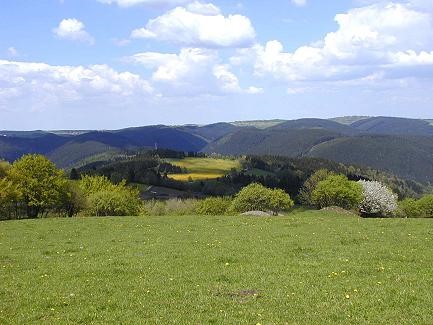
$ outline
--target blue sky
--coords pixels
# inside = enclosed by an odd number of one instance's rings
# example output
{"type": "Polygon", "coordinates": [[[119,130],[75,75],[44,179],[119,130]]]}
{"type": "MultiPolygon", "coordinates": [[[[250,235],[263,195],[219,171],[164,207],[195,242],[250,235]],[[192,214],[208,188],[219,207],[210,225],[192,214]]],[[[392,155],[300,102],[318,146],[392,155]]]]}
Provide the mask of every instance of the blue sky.
{"type": "Polygon", "coordinates": [[[307,0],[237,1],[155,0],[4,0],[0,7],[0,129],[109,129],[152,124],[210,123],[220,121],[281,118],[328,117],[347,115],[384,115],[431,118],[433,98],[433,5],[431,0],[406,0],[384,1],[361,0],[333,1],[307,0]]]}

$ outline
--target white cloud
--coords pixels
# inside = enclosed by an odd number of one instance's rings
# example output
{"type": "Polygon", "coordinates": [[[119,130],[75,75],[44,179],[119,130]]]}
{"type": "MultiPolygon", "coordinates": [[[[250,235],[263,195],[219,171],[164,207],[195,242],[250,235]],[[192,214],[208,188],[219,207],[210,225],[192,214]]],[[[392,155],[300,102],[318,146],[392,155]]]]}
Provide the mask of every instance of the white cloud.
{"type": "Polygon", "coordinates": [[[204,15],[218,15],[221,13],[220,9],[216,6],[210,3],[202,3],[198,1],[194,1],[187,6],[188,11],[199,14],[204,15]]]}
{"type": "Polygon", "coordinates": [[[80,21],[74,18],[67,19],[63,19],[59,24],[59,26],[53,29],[53,32],[58,38],[63,39],[84,42],[90,44],[94,44],[94,39],[85,29],[85,25],[80,21]]]}
{"type": "Polygon", "coordinates": [[[10,47],[7,49],[7,53],[8,57],[15,57],[19,56],[19,54],[18,50],[14,47],[10,47]]]}
{"type": "Polygon", "coordinates": [[[116,4],[120,7],[130,7],[138,5],[149,5],[153,6],[168,5],[174,6],[177,5],[182,5],[191,2],[191,0],[97,0],[98,2],[106,4],[116,4]]]}
{"type": "Polygon", "coordinates": [[[132,31],[131,38],[150,38],[159,40],[172,42],[191,47],[204,47],[213,48],[236,47],[246,47],[251,46],[255,38],[255,31],[250,21],[247,17],[240,15],[235,15],[223,16],[217,7],[211,4],[204,4],[196,1],[186,7],[178,7],[148,22],[145,28],[140,28],[132,31]]]}
{"type": "Polygon", "coordinates": [[[112,41],[116,46],[123,47],[129,45],[131,41],[128,39],[123,39],[113,38],[112,41]]]}
{"type": "Polygon", "coordinates": [[[368,82],[368,76],[380,74],[383,78],[390,78],[412,76],[416,77],[421,70],[415,66],[423,65],[433,70],[433,31],[432,16],[428,13],[417,9],[410,3],[377,3],[370,5],[350,10],[346,13],[336,15],[335,19],[339,26],[337,31],[329,33],[320,41],[312,45],[301,46],[292,52],[285,52],[281,43],[275,40],[268,42],[263,46],[258,44],[250,49],[239,50],[237,55],[230,60],[234,64],[243,64],[247,62],[254,64],[256,74],[261,75],[269,74],[277,78],[289,81],[316,81],[325,80],[332,81],[361,79],[368,82]]]}
{"type": "Polygon", "coordinates": [[[261,88],[251,86],[245,89],[240,88],[239,80],[235,74],[230,70],[230,66],[221,64],[222,65],[217,65],[213,67],[213,74],[217,80],[218,85],[224,92],[229,93],[236,93],[257,94],[261,94],[265,91],[261,88]]]}
{"type": "Polygon", "coordinates": [[[116,102],[121,103],[130,98],[142,99],[150,96],[153,90],[149,83],[138,75],[128,72],[118,72],[105,65],[95,65],[87,67],[79,66],[53,66],[43,63],[23,62],[0,60],[0,83],[1,87],[0,98],[0,108],[16,106],[17,101],[25,107],[29,107],[33,109],[43,109],[53,105],[72,102],[85,102],[97,98],[106,103],[116,102]]]}
{"type": "Polygon", "coordinates": [[[230,70],[230,66],[222,64],[220,59],[216,50],[193,48],[184,48],[177,54],[172,54],[149,52],[136,54],[128,59],[140,64],[147,68],[152,70],[152,79],[155,85],[165,94],[169,96],[186,95],[201,95],[205,94],[218,95],[241,93],[256,94],[261,92],[261,88],[252,87],[244,89],[240,86],[239,78],[230,70]]]}
{"type": "Polygon", "coordinates": [[[307,4],[307,0],[291,0],[292,4],[296,5],[294,6],[300,6],[298,7],[305,6],[307,4]]]}

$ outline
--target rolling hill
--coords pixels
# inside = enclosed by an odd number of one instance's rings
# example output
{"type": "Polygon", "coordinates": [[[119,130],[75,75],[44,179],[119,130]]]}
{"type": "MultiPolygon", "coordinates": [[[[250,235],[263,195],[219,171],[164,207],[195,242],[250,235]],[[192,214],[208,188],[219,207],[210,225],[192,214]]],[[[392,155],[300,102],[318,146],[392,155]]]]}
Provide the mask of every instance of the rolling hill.
{"type": "MultiPolygon", "coordinates": [[[[37,153],[46,155],[61,168],[69,168],[81,165],[86,162],[94,160],[93,158],[101,155],[105,157],[116,154],[123,150],[133,150],[141,148],[152,148],[156,147],[170,149],[178,151],[187,151],[198,152],[211,140],[206,140],[202,137],[185,131],[179,128],[164,126],[147,126],[145,127],[133,128],[111,131],[90,131],[86,133],[80,132],[74,136],[70,132],[66,135],[58,135],[47,132],[38,131],[34,132],[2,132],[3,136],[0,137],[0,158],[7,160],[12,161],[27,153],[37,153]]],[[[212,139],[210,130],[207,135],[212,139]]]]}
{"type": "Polygon", "coordinates": [[[241,127],[228,123],[217,123],[213,124],[201,126],[193,125],[187,125],[177,128],[188,133],[199,137],[203,139],[207,142],[212,142],[223,136],[237,131],[241,129],[241,127]]]}
{"type": "Polygon", "coordinates": [[[201,126],[195,125],[173,126],[156,125],[109,131],[55,131],[55,134],[45,131],[0,131],[0,158],[12,161],[27,153],[40,153],[46,155],[60,167],[69,168],[120,154],[124,151],[155,147],[187,152],[196,152],[217,153],[227,155],[253,154],[258,155],[276,155],[290,157],[319,157],[339,162],[389,171],[401,177],[423,182],[433,183],[433,126],[429,120],[423,120],[387,117],[341,117],[333,119],[314,119],[255,121],[210,124],[201,126]]]}
{"type": "Polygon", "coordinates": [[[412,179],[425,183],[429,182],[433,182],[433,138],[426,137],[367,135],[369,136],[347,137],[342,137],[313,146],[307,155],[313,157],[318,157],[348,164],[354,164],[373,167],[377,169],[389,171],[403,178],[412,179]]]}
{"type": "Polygon", "coordinates": [[[378,117],[359,120],[349,125],[344,125],[334,121],[315,119],[304,119],[284,122],[264,130],[246,129],[227,135],[206,146],[204,151],[209,153],[213,152],[217,153],[234,155],[238,154],[277,155],[292,157],[298,157],[307,156],[323,158],[343,163],[370,167],[391,172],[401,177],[427,183],[433,183],[433,138],[431,134],[433,127],[427,122],[423,120],[378,117]]]}
{"type": "Polygon", "coordinates": [[[209,153],[218,153],[226,155],[253,154],[279,155],[291,157],[295,157],[302,156],[309,151],[311,147],[322,142],[328,141],[341,135],[336,132],[324,129],[275,129],[271,128],[263,130],[259,130],[254,128],[247,128],[225,136],[206,146],[203,151],[209,153]]]}
{"type": "Polygon", "coordinates": [[[284,131],[287,130],[303,130],[307,129],[312,130],[325,130],[333,132],[344,135],[355,135],[361,133],[358,129],[331,120],[308,118],[302,119],[286,121],[276,125],[270,128],[270,130],[284,131]]]}
{"type": "Polygon", "coordinates": [[[207,143],[205,140],[193,134],[186,132],[180,128],[161,125],[156,126],[149,126],[133,128],[129,128],[110,132],[113,134],[119,136],[128,140],[130,145],[138,147],[154,147],[155,145],[161,148],[170,149],[178,151],[200,151],[207,143]]]}
{"type": "Polygon", "coordinates": [[[32,153],[46,154],[51,151],[61,146],[70,140],[69,138],[65,137],[58,136],[50,133],[44,133],[36,134],[34,133],[30,135],[22,134],[24,135],[19,137],[13,136],[4,136],[0,137],[0,158],[7,160],[12,161],[22,156],[23,154],[32,153]]]}
{"type": "Polygon", "coordinates": [[[428,136],[433,136],[433,126],[429,122],[425,120],[413,119],[402,118],[386,117],[371,117],[373,118],[363,119],[355,122],[351,124],[351,127],[356,129],[364,133],[372,134],[393,135],[405,135],[428,136]]]}

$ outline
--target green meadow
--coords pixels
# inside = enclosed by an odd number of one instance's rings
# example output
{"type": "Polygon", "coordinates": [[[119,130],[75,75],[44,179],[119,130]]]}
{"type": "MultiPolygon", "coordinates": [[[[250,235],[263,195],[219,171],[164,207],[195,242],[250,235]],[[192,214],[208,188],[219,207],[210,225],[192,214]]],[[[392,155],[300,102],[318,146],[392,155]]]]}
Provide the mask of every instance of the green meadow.
{"type": "Polygon", "coordinates": [[[180,181],[186,181],[190,179],[197,181],[200,180],[215,179],[225,175],[233,169],[240,169],[240,162],[237,160],[228,159],[206,158],[186,158],[182,159],[167,159],[172,164],[186,169],[188,173],[180,174],[172,174],[168,176],[171,178],[180,181]]]}
{"type": "Polygon", "coordinates": [[[431,324],[433,319],[433,226],[430,219],[362,219],[332,212],[306,211],[283,217],[264,218],[250,217],[201,217],[197,216],[161,217],[74,218],[9,221],[0,222],[0,324],[324,324],[431,324]]]}

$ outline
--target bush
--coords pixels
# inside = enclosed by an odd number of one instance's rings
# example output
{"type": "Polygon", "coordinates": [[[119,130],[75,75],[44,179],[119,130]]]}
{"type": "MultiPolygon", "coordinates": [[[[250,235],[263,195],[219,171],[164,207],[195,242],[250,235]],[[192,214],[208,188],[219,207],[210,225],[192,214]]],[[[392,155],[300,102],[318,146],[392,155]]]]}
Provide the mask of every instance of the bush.
{"type": "Polygon", "coordinates": [[[363,194],[362,186],[356,182],[349,181],[347,177],[343,175],[331,175],[326,179],[318,183],[312,194],[312,202],[316,207],[321,208],[333,206],[337,206],[348,210],[357,208],[363,199],[363,194]]]}
{"type": "Polygon", "coordinates": [[[309,206],[313,206],[314,204],[312,198],[312,194],[315,189],[316,188],[318,183],[326,179],[330,176],[335,174],[332,172],[326,169],[321,169],[319,170],[318,170],[307,179],[303,185],[299,193],[298,197],[300,202],[304,205],[309,206]]]}
{"type": "Polygon", "coordinates": [[[429,218],[433,218],[433,195],[426,195],[417,201],[417,207],[420,211],[422,215],[423,216],[429,218]]]}
{"type": "Polygon", "coordinates": [[[81,189],[84,193],[85,195],[89,196],[98,192],[103,191],[108,191],[112,189],[114,190],[117,186],[111,182],[107,177],[103,176],[94,176],[84,175],[86,176],[82,176],[81,180],[79,181],[79,185],[81,189]]]}
{"type": "Polygon", "coordinates": [[[418,200],[416,200],[411,198],[403,200],[404,201],[399,202],[398,209],[398,213],[397,213],[399,217],[410,218],[433,218],[433,195],[427,195],[418,200]]]}
{"type": "Polygon", "coordinates": [[[395,215],[398,207],[397,202],[397,196],[387,187],[381,183],[376,181],[361,181],[357,182],[362,186],[363,192],[363,199],[359,206],[359,209],[362,215],[368,216],[387,217],[391,217],[395,215]]]}
{"type": "Polygon", "coordinates": [[[231,199],[227,197],[210,197],[205,199],[198,202],[196,209],[196,213],[200,215],[224,215],[228,213],[232,203],[231,199]]]}
{"type": "Polygon", "coordinates": [[[69,181],[65,184],[62,195],[61,202],[58,208],[58,212],[63,216],[72,217],[76,215],[87,208],[88,204],[87,198],[85,196],[83,191],[80,187],[77,182],[69,181]]]}
{"type": "Polygon", "coordinates": [[[122,181],[118,184],[114,184],[110,182],[106,176],[83,176],[79,182],[79,187],[88,198],[88,208],[86,212],[91,215],[98,216],[123,216],[138,215],[142,205],[139,195],[139,191],[138,189],[127,186],[125,181],[122,181]]]}
{"type": "Polygon", "coordinates": [[[232,211],[240,213],[251,211],[272,211],[275,216],[281,211],[288,211],[294,204],[289,195],[282,190],[278,189],[274,190],[267,188],[262,185],[257,183],[253,183],[243,188],[235,197],[230,208],[232,211]]]}
{"type": "Polygon", "coordinates": [[[0,179],[6,177],[7,173],[11,166],[10,165],[8,162],[1,160],[0,161],[0,179]]]}
{"type": "Polygon", "coordinates": [[[90,195],[88,199],[89,205],[88,211],[91,215],[98,216],[129,216],[138,215],[140,211],[141,203],[139,196],[138,190],[124,186],[125,187],[120,187],[115,190],[103,190],[90,195]]]}
{"type": "Polygon", "coordinates": [[[420,208],[417,203],[417,200],[416,200],[412,198],[408,198],[398,203],[398,208],[397,215],[398,217],[407,218],[418,218],[422,217],[422,212],[420,208]]]}

